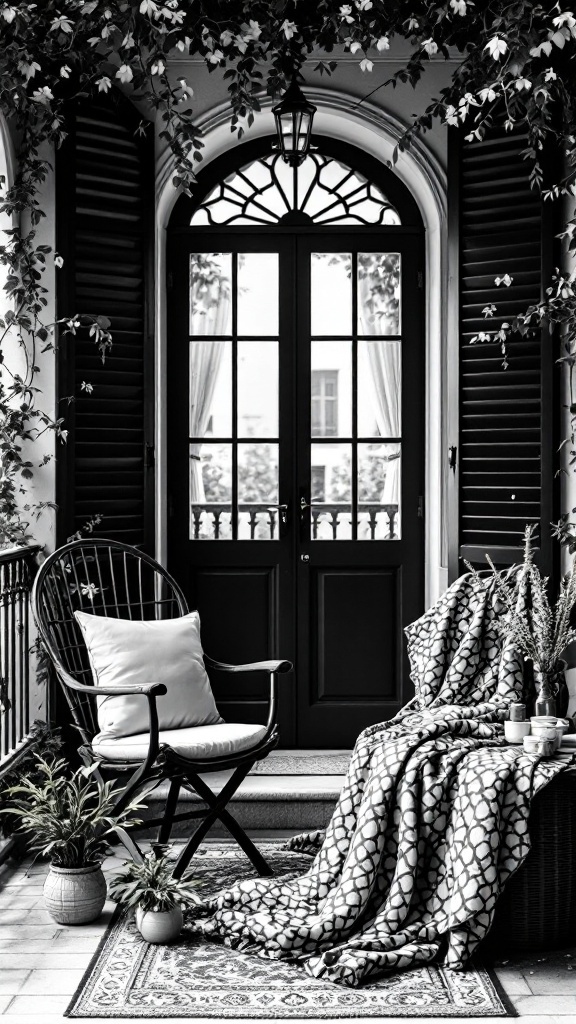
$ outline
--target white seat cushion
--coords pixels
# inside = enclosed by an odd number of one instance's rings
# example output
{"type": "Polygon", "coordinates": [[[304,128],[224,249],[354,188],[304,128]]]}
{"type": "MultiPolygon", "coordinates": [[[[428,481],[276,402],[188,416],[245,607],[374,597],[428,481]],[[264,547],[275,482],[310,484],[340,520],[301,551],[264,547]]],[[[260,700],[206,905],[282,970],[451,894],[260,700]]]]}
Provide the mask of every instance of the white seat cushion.
{"type": "MultiPolygon", "coordinates": [[[[213,759],[247,750],[258,745],[266,734],[266,727],[262,725],[230,723],[217,724],[170,730],[160,730],[159,735],[160,743],[168,744],[175,752],[187,758],[202,759],[213,759]]],[[[96,735],[92,743],[92,748],[99,757],[114,761],[137,761],[145,759],[149,745],[149,735],[146,733],[118,738],[114,738],[101,734],[96,735]]]]}

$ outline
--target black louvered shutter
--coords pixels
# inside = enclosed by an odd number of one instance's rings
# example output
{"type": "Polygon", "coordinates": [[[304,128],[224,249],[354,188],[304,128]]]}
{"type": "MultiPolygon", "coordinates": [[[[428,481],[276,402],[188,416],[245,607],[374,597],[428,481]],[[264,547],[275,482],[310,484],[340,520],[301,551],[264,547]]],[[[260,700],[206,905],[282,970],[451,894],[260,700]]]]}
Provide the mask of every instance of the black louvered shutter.
{"type": "Polygon", "coordinates": [[[458,386],[458,405],[456,479],[452,481],[459,511],[452,518],[451,575],[462,571],[462,557],[481,564],[487,551],[499,565],[518,561],[525,523],[536,523],[540,565],[551,573],[554,551],[549,527],[555,513],[554,362],[558,355],[548,334],[510,340],[507,369],[503,368],[503,356],[497,344],[470,343],[475,335],[511,320],[540,298],[550,278],[553,231],[547,209],[529,183],[529,165],[520,155],[529,142],[524,134],[495,129],[482,141],[467,142],[459,132],[453,132],[450,161],[451,245],[456,254],[459,297],[459,367],[452,379],[458,386]],[[497,307],[496,320],[487,320],[482,311],[491,303],[497,307]],[[509,287],[494,282],[508,273],[513,280],[509,287]]]}
{"type": "Polygon", "coordinates": [[[98,514],[103,518],[94,533],[150,548],[153,534],[153,329],[153,287],[151,265],[154,197],[153,188],[153,134],[150,128],[144,137],[138,132],[140,117],[123,96],[115,95],[75,107],[69,114],[69,136],[57,159],[58,249],[65,262],[59,274],[58,315],[67,317],[75,313],[104,314],[110,318],[113,346],[103,365],[96,347],[85,329],[74,338],[63,338],[59,355],[60,414],[65,416],[69,434],[66,450],[60,452],[58,472],[59,537],[60,543],[98,514]],[[82,381],[94,386],[91,395],[82,390],[82,381]],[[66,399],[72,395],[75,401],[69,406],[66,399]]]}

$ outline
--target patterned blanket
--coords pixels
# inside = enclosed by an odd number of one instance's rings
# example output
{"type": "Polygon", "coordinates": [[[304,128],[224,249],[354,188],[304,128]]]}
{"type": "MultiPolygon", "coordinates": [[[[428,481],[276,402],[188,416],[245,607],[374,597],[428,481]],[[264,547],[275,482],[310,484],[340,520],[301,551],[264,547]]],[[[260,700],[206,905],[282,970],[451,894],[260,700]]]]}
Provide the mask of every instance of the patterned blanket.
{"type": "Polygon", "coordinates": [[[299,959],[311,975],[354,987],[377,973],[417,965],[444,954],[447,967],[462,968],[489,929],[499,892],[523,861],[531,845],[526,824],[532,796],[573,760],[570,755],[541,760],[505,743],[502,724],[510,703],[522,699],[522,659],[494,630],[494,619],[501,611],[492,585],[480,586],[467,576],[456,581],[433,607],[406,630],[415,698],[391,721],[366,728],[356,743],[343,789],[323,842],[321,834],[298,838],[292,845],[321,844],[310,869],[300,877],[244,880],[219,895],[209,907],[211,917],[199,925],[204,935],[269,957],[299,959]]]}

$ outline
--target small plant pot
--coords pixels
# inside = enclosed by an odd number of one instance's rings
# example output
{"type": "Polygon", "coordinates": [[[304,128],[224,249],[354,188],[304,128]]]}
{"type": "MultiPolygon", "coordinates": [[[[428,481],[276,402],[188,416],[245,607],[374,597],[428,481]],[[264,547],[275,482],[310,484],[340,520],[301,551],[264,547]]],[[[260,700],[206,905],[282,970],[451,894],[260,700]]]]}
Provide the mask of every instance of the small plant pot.
{"type": "Polygon", "coordinates": [[[100,864],[79,868],[68,868],[51,865],[45,882],[43,891],[46,908],[55,921],[62,924],[77,925],[91,922],[98,918],[104,906],[107,892],[106,882],[100,864]]]}
{"type": "Polygon", "coordinates": [[[144,910],[138,906],[135,917],[137,927],[145,941],[156,944],[166,944],[178,938],[183,926],[183,914],[180,907],[174,907],[166,911],[144,910]]]}

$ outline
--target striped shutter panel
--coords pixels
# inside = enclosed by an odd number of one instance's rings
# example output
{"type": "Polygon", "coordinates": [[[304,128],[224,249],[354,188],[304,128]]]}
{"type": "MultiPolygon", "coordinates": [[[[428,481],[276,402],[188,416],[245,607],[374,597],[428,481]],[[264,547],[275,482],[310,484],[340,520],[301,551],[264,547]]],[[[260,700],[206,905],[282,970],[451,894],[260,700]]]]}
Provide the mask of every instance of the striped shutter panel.
{"type": "Polygon", "coordinates": [[[66,262],[59,275],[58,309],[60,317],[78,313],[104,314],[110,318],[113,345],[103,364],[88,330],[80,330],[75,338],[66,337],[60,345],[59,391],[62,411],[70,431],[65,453],[59,461],[58,492],[60,543],[98,514],[103,519],[93,532],[151,549],[153,533],[153,464],[152,299],[154,291],[150,270],[154,200],[153,185],[154,161],[152,131],[143,138],[136,132],[141,119],[126,98],[118,95],[75,107],[70,118],[70,134],[59,156],[57,167],[58,249],[66,262]],[[91,395],[82,390],[82,381],[94,385],[91,395]],[[75,400],[69,407],[64,399],[71,394],[75,400]]]}
{"type": "Polygon", "coordinates": [[[509,321],[539,299],[550,277],[553,230],[538,193],[529,186],[529,165],[520,154],[529,142],[525,134],[494,129],[482,142],[467,142],[460,133],[454,132],[450,162],[452,246],[457,245],[459,302],[458,431],[457,483],[458,511],[452,555],[452,575],[462,571],[462,558],[481,564],[487,551],[498,564],[511,564],[519,559],[525,523],[536,523],[540,563],[547,573],[552,571],[553,550],[549,526],[556,512],[554,475],[556,466],[553,420],[556,351],[548,333],[527,338],[516,335],[508,345],[508,369],[503,368],[503,356],[498,344],[469,343],[476,334],[509,321]],[[497,308],[495,320],[485,319],[482,310],[493,303],[497,308]],[[512,285],[496,285],[495,279],[509,273],[512,285]]]}

